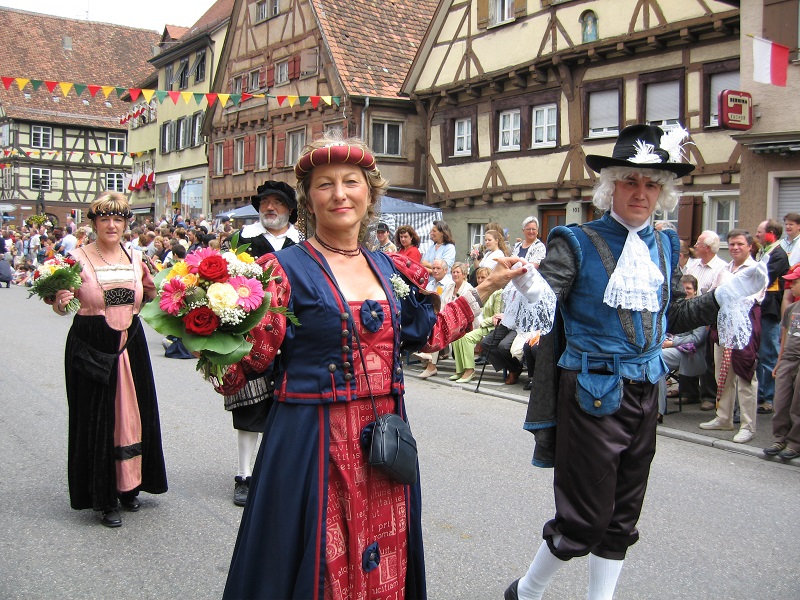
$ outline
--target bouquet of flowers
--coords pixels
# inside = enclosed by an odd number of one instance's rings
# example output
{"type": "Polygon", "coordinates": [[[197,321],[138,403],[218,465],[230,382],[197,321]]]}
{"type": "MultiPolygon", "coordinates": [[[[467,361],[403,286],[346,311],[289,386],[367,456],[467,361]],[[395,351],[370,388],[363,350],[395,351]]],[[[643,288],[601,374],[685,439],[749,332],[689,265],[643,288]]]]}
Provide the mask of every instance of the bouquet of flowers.
{"type": "MultiPolygon", "coordinates": [[[[50,259],[39,265],[34,273],[29,298],[35,295],[42,299],[52,303],[58,290],[78,289],[81,284],[80,274],[82,269],[82,265],[71,258],[58,255],[54,258],[50,259]]],[[[64,308],[68,313],[80,310],[80,301],[74,297],[64,308]]]]}
{"type": "Polygon", "coordinates": [[[238,362],[251,351],[252,345],[245,337],[261,320],[268,310],[285,314],[292,323],[299,324],[294,316],[283,307],[270,307],[270,294],[265,290],[272,279],[272,269],[263,270],[246,251],[249,245],[237,247],[238,237],[237,233],[231,241],[232,249],[224,253],[208,247],[196,250],[168,269],[164,269],[154,278],[159,293],[157,300],[149,303],[139,313],[158,333],[180,337],[188,350],[200,355],[197,368],[208,379],[222,380],[227,366],[238,362]]]}

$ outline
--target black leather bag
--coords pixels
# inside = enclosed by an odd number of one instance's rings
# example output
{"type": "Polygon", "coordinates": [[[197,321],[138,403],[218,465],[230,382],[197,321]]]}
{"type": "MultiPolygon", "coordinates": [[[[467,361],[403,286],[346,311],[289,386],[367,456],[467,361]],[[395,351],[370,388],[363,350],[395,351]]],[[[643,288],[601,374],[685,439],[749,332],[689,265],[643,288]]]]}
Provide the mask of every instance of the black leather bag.
{"type": "Polygon", "coordinates": [[[379,417],[367,427],[372,427],[368,458],[368,463],[402,484],[409,485],[415,484],[417,480],[417,446],[409,425],[399,415],[391,413],[379,417]]]}
{"type": "Polygon", "coordinates": [[[127,347],[130,341],[138,332],[141,326],[137,320],[137,328],[129,335],[128,339],[120,351],[116,353],[107,353],[98,350],[81,339],[76,337],[74,341],[74,355],[72,365],[75,372],[80,376],[105,385],[109,384],[112,371],[117,366],[119,357],[127,347]]]}

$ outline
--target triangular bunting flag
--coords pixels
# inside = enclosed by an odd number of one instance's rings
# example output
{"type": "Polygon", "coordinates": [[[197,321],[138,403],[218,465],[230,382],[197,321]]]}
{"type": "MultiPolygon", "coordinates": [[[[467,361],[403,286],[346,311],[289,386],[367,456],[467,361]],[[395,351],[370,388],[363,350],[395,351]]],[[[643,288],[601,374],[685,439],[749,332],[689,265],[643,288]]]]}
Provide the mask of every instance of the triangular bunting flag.
{"type": "Polygon", "coordinates": [[[109,95],[115,88],[112,86],[102,86],[101,88],[103,92],[106,99],[107,99],[109,95]]]}
{"type": "Polygon", "coordinates": [[[229,94],[218,94],[217,97],[218,101],[219,101],[221,106],[223,107],[227,104],[228,100],[231,95],[229,94]]]}
{"type": "Polygon", "coordinates": [[[79,96],[86,90],[87,86],[82,84],[74,84],[74,88],[77,96],[79,96]]]}
{"type": "Polygon", "coordinates": [[[188,105],[193,97],[193,93],[189,92],[181,92],[181,96],[185,103],[186,104],[188,105]]]}
{"type": "Polygon", "coordinates": [[[97,85],[87,85],[88,89],[92,98],[94,98],[98,92],[101,88],[101,86],[97,85]]]}
{"type": "Polygon", "coordinates": [[[135,102],[138,98],[142,90],[139,88],[129,88],[128,91],[130,95],[132,103],[133,102],[135,102]]]}
{"type": "Polygon", "coordinates": [[[235,104],[239,104],[241,101],[241,94],[230,94],[230,100],[235,104]]]}
{"type": "Polygon", "coordinates": [[[312,107],[316,109],[318,106],[320,101],[320,97],[318,96],[311,96],[309,100],[311,101],[312,107]]]}
{"type": "Polygon", "coordinates": [[[180,92],[176,91],[168,91],[167,93],[168,95],[172,100],[175,105],[177,105],[177,102],[180,96],[180,92]]]}
{"type": "Polygon", "coordinates": [[[55,89],[58,85],[58,82],[54,81],[48,81],[46,79],[44,83],[49,92],[53,93],[55,89]]]}
{"type": "Polygon", "coordinates": [[[298,99],[299,103],[301,106],[307,102],[309,102],[308,101],[310,97],[308,96],[299,96],[298,99]]]}
{"type": "Polygon", "coordinates": [[[16,78],[16,82],[20,91],[24,90],[22,89],[31,81],[28,79],[20,78],[16,78]]]}
{"type": "Polygon", "coordinates": [[[156,90],[152,89],[142,89],[142,95],[146,102],[150,102],[156,90]]]}
{"type": "Polygon", "coordinates": [[[217,94],[215,93],[207,93],[205,95],[208,105],[208,106],[212,106],[216,100],[217,98],[217,94]]]}
{"type": "Polygon", "coordinates": [[[276,98],[278,102],[279,106],[282,106],[285,101],[286,101],[287,97],[288,96],[277,96],[276,98]]]}
{"type": "Polygon", "coordinates": [[[253,95],[248,93],[243,93],[241,96],[241,100],[239,101],[243,102],[253,97],[253,95]]]}
{"type": "Polygon", "coordinates": [[[128,89],[123,87],[114,87],[115,90],[118,98],[121,99],[127,92],[128,94],[128,89]]]}
{"type": "Polygon", "coordinates": [[[31,79],[31,84],[34,91],[37,91],[41,86],[44,82],[41,80],[37,80],[33,79],[32,81],[31,79]]]}
{"type": "Polygon", "coordinates": [[[65,98],[68,94],[73,85],[71,82],[59,82],[59,84],[58,84],[61,89],[62,93],[65,98]]]}
{"type": "Polygon", "coordinates": [[[331,96],[320,96],[321,99],[329,106],[331,105],[332,101],[331,96]]]}
{"type": "Polygon", "coordinates": [[[335,97],[332,97],[333,102],[335,103],[337,107],[340,106],[341,98],[342,97],[333,96],[335,97]]]}
{"type": "Polygon", "coordinates": [[[202,93],[193,93],[195,103],[199,105],[201,104],[203,99],[206,95],[202,93]]]}
{"type": "Polygon", "coordinates": [[[156,90],[155,93],[157,99],[159,103],[163,103],[163,102],[167,97],[167,92],[163,90],[156,90]]]}
{"type": "Polygon", "coordinates": [[[11,77],[1,77],[2,83],[6,90],[8,90],[10,86],[15,80],[15,78],[11,77]]]}
{"type": "Polygon", "coordinates": [[[298,100],[298,96],[289,95],[287,97],[289,104],[290,107],[294,107],[298,100]]]}

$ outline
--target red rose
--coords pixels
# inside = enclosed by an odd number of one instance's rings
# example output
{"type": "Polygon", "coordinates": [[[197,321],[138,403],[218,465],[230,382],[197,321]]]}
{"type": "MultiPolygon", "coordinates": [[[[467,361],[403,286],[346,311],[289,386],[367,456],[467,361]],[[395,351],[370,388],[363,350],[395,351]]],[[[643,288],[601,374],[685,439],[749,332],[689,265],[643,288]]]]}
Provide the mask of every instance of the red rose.
{"type": "Polygon", "coordinates": [[[212,255],[202,260],[198,267],[198,273],[200,277],[213,282],[226,282],[229,278],[227,261],[221,255],[212,255]]]}
{"type": "Polygon", "coordinates": [[[187,332],[197,335],[206,336],[210,335],[218,328],[220,321],[216,314],[208,307],[202,306],[192,310],[183,317],[183,321],[187,332]]]}
{"type": "Polygon", "coordinates": [[[63,259],[65,263],[70,266],[74,266],[76,263],[76,261],[74,259],[67,257],[63,259]]]}

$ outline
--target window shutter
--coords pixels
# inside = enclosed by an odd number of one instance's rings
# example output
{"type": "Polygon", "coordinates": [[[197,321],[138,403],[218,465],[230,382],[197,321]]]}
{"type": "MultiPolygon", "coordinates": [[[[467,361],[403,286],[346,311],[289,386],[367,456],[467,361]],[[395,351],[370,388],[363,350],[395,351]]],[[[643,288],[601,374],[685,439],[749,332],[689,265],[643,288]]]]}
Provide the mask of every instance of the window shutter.
{"type": "Polygon", "coordinates": [[[300,67],[300,56],[295,56],[290,59],[288,63],[288,76],[290,80],[295,79],[299,77],[300,67]]]}
{"type": "Polygon", "coordinates": [[[488,26],[489,16],[489,4],[490,0],[477,0],[477,27],[480,29],[486,28],[488,26]]]}
{"type": "Polygon", "coordinates": [[[594,92],[590,94],[589,107],[589,129],[616,128],[619,124],[619,90],[609,90],[594,92]]]}
{"type": "Polygon", "coordinates": [[[275,164],[276,167],[280,168],[285,166],[285,157],[286,133],[284,132],[276,133],[275,164]]]}
{"type": "Polygon", "coordinates": [[[795,56],[798,45],[798,0],[765,0],[763,14],[763,37],[772,41],[788,46],[791,52],[791,56],[795,56]]]}
{"type": "Polygon", "coordinates": [[[262,66],[259,70],[259,88],[264,88],[267,84],[267,73],[266,68],[262,66]]]}
{"type": "Polygon", "coordinates": [[[525,16],[527,11],[527,0],[514,0],[514,12],[515,18],[519,18],[525,16]]]}
{"type": "Polygon", "coordinates": [[[646,92],[645,118],[647,122],[659,121],[663,121],[671,119],[680,119],[679,86],[679,81],[670,81],[647,84],[646,92]]]}
{"type": "Polygon", "coordinates": [[[274,85],[274,74],[275,68],[273,63],[267,68],[266,77],[266,83],[267,87],[272,88],[274,85]]]}
{"type": "Polygon", "coordinates": [[[224,141],[223,146],[223,174],[227,175],[232,173],[233,161],[233,144],[234,140],[229,138],[224,141]]]}
{"type": "Polygon", "coordinates": [[[215,176],[214,168],[215,162],[214,158],[214,154],[215,144],[211,143],[208,146],[208,156],[209,176],[215,176]]]}
{"type": "Polygon", "coordinates": [[[778,180],[779,189],[778,196],[778,215],[784,215],[791,212],[800,212],[800,178],[782,178],[778,180]]]}

